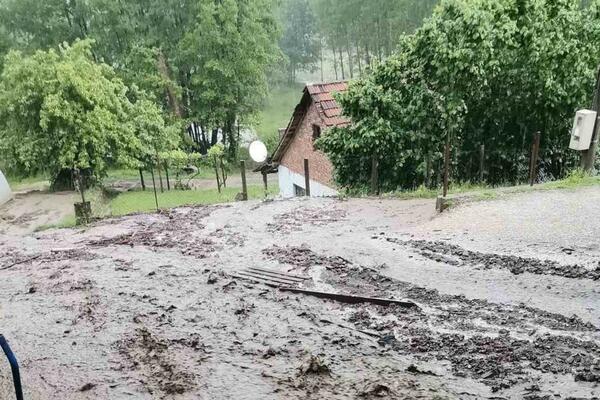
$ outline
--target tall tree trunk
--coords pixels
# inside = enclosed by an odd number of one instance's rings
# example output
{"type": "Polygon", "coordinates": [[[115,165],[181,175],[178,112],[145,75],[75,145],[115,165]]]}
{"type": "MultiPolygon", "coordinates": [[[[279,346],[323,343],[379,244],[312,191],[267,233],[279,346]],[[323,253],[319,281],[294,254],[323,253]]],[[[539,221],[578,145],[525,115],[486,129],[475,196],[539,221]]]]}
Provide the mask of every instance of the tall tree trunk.
{"type": "Polygon", "coordinates": [[[336,80],[339,80],[338,69],[336,53],[336,49],[334,48],[332,48],[333,55],[334,59],[334,68],[335,72],[336,80]]]}
{"type": "Polygon", "coordinates": [[[217,144],[218,140],[218,132],[219,128],[214,128],[212,131],[211,143],[211,147],[217,144]]]}
{"type": "Polygon", "coordinates": [[[365,59],[366,67],[369,68],[371,64],[371,57],[368,41],[365,45],[365,59]]]}
{"type": "Polygon", "coordinates": [[[351,79],[353,79],[353,72],[354,68],[353,61],[352,50],[350,42],[348,35],[346,37],[346,49],[348,58],[349,70],[349,74],[351,79]]]}
{"type": "Polygon", "coordinates": [[[342,78],[344,81],[346,78],[344,64],[344,60],[342,48],[340,46],[339,51],[340,62],[342,78]]]}
{"type": "Polygon", "coordinates": [[[324,82],[324,62],[323,47],[322,38],[320,41],[320,66],[321,78],[321,82],[324,82]]]}
{"type": "Polygon", "coordinates": [[[170,72],[168,64],[165,56],[161,49],[159,49],[158,52],[157,66],[158,70],[163,77],[167,83],[165,89],[169,105],[173,114],[178,117],[182,117],[183,115],[181,105],[175,89],[171,81],[170,72]]]}
{"type": "Polygon", "coordinates": [[[362,76],[363,74],[362,62],[361,58],[360,45],[359,43],[356,43],[356,57],[358,65],[359,72],[359,76],[362,76]]]}

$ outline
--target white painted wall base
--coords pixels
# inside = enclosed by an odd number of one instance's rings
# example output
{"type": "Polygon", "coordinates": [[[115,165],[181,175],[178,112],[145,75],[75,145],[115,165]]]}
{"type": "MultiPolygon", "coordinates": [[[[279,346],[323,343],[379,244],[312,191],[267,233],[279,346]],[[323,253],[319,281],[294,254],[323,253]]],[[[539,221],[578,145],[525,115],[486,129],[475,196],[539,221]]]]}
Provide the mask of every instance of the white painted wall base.
{"type": "Polygon", "coordinates": [[[0,172],[0,205],[2,205],[8,201],[12,198],[12,193],[9,185],[5,177],[2,172],[1,170],[0,172]]]}
{"type": "MultiPolygon", "coordinates": [[[[280,194],[285,198],[290,198],[296,196],[294,185],[295,185],[305,190],[305,177],[290,170],[287,167],[279,165],[278,170],[280,194]]],[[[326,197],[335,196],[339,193],[336,190],[322,184],[313,180],[310,180],[311,197],[326,197]]]]}

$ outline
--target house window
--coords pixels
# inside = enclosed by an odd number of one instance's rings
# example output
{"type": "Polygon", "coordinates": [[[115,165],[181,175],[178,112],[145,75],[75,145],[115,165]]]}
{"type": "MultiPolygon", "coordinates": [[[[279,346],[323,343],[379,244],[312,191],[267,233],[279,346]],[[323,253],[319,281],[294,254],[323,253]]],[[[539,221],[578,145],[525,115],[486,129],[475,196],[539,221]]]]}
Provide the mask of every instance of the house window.
{"type": "Polygon", "coordinates": [[[320,126],[315,124],[314,126],[313,124],[313,132],[312,134],[313,148],[314,146],[315,141],[321,137],[321,128],[320,126]]]}
{"type": "Polygon", "coordinates": [[[294,193],[296,197],[302,197],[306,195],[306,193],[305,189],[299,186],[294,184],[294,193]]]}

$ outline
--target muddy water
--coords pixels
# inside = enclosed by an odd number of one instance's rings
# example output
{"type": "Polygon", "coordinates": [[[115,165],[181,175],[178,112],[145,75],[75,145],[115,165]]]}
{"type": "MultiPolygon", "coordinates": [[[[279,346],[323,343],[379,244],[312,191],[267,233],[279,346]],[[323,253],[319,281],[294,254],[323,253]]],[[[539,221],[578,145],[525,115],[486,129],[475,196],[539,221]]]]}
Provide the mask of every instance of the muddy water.
{"type": "MultiPolygon", "coordinates": [[[[0,245],[0,331],[8,337],[21,362],[27,399],[274,399],[435,398],[446,399],[515,398],[593,398],[600,395],[600,344],[597,283],[592,279],[551,274],[559,269],[542,254],[536,254],[535,270],[515,274],[500,261],[483,266],[471,253],[456,266],[456,248],[441,245],[437,234],[426,237],[427,226],[438,223],[430,201],[323,200],[300,200],[180,209],[156,215],[140,215],[101,222],[84,230],[49,231],[33,236],[2,236],[0,245]],[[412,300],[420,306],[416,309],[346,304],[285,293],[269,287],[234,278],[230,275],[250,265],[314,277],[307,286],[347,293],[412,300]],[[411,235],[432,243],[433,251],[397,242],[412,239],[411,235]]],[[[0,399],[11,389],[6,367],[0,363],[0,399]]],[[[563,264],[588,265],[586,259],[563,264]]],[[[481,253],[493,257],[493,247],[481,253]]]]}

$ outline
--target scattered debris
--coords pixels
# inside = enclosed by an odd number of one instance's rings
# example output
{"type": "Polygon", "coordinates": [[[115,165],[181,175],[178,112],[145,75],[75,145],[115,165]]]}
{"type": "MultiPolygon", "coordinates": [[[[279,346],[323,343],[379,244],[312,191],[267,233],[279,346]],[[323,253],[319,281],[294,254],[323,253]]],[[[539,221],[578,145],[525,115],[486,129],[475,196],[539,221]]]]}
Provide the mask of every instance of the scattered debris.
{"type": "Polygon", "coordinates": [[[217,283],[218,279],[218,275],[216,273],[212,272],[211,272],[207,280],[207,284],[213,284],[217,283]]]}
{"type": "Polygon", "coordinates": [[[347,214],[345,210],[334,208],[333,209],[299,207],[293,211],[275,216],[273,223],[268,223],[267,228],[268,232],[288,234],[292,232],[302,231],[304,225],[321,226],[331,224],[336,222],[343,221],[347,214]]]}
{"type": "Polygon", "coordinates": [[[321,357],[317,356],[311,354],[303,364],[300,368],[300,373],[304,375],[311,374],[329,374],[330,370],[321,357]]]}
{"type": "Polygon", "coordinates": [[[273,287],[296,286],[305,283],[311,279],[311,278],[267,269],[255,267],[250,267],[250,268],[242,270],[233,275],[235,278],[247,280],[257,283],[262,283],[273,287]]]}
{"type": "Polygon", "coordinates": [[[91,383],[85,383],[79,390],[79,392],[84,392],[89,391],[95,388],[98,385],[91,383]]]}
{"type": "MultiPolygon", "coordinates": [[[[171,210],[161,211],[159,216],[150,221],[143,220],[139,223],[140,228],[131,232],[113,237],[97,239],[88,243],[93,246],[103,247],[110,246],[145,246],[155,250],[165,248],[179,250],[183,255],[192,256],[199,259],[205,259],[221,248],[214,239],[202,235],[203,226],[201,221],[217,209],[224,208],[229,206],[198,206],[171,210]]],[[[216,235],[215,238],[222,238],[224,235],[216,235]]]]}
{"type": "Polygon", "coordinates": [[[276,245],[274,246],[263,250],[263,254],[270,259],[274,259],[283,264],[289,264],[306,270],[311,267],[318,265],[324,266],[328,269],[335,270],[344,270],[351,265],[351,262],[339,256],[325,256],[319,255],[312,251],[306,244],[299,247],[290,246],[282,247],[276,245]]]}
{"type": "Polygon", "coordinates": [[[540,275],[552,275],[575,279],[585,279],[600,280],[600,266],[590,269],[580,265],[564,265],[554,261],[534,259],[509,255],[488,254],[467,250],[459,246],[440,241],[432,242],[421,240],[403,240],[392,238],[386,238],[388,242],[411,247],[418,250],[421,255],[432,260],[455,266],[472,266],[487,269],[506,269],[516,275],[524,273],[530,273],[540,275]]]}

